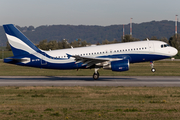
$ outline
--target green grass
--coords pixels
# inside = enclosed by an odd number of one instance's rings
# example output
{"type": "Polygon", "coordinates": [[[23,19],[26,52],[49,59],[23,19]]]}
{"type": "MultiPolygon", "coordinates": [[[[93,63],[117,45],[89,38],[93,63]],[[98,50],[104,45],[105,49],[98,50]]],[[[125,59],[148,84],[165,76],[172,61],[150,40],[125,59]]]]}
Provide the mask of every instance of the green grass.
{"type": "Polygon", "coordinates": [[[175,56],[173,57],[176,59],[180,59],[180,51],[177,52],[179,53],[175,56]]]}
{"type": "Polygon", "coordinates": [[[29,119],[39,119],[48,120],[52,119],[73,120],[80,120],[78,119],[89,120],[95,119],[102,120],[140,120],[180,120],[180,97],[174,97],[180,94],[180,87],[81,87],[77,86],[75,87],[13,87],[0,87],[0,120],[29,119]],[[40,96],[36,97],[31,97],[36,94],[39,95],[43,95],[43,97],[40,96]],[[63,97],[65,93],[66,97],[63,97]],[[152,97],[146,97],[148,96],[154,96],[152,97]]]}
{"type": "MultiPolygon", "coordinates": [[[[86,120],[90,120],[94,119],[101,120],[131,120],[129,119],[136,120],[179,120],[180,118],[180,87],[78,87],[80,86],[74,87],[22,87],[0,87],[0,119],[4,120],[25,119],[39,119],[48,120],[52,119],[73,120],[77,120],[81,119],[86,120]]],[[[156,73],[152,73],[150,70],[150,64],[146,62],[142,63],[130,64],[130,70],[125,72],[113,72],[110,70],[99,70],[101,76],[169,76],[180,76],[180,61],[157,61],[155,63],[156,73]]],[[[72,70],[52,70],[18,66],[4,63],[0,60],[0,76],[15,76],[19,75],[30,76],[42,76],[69,76],[73,75],[80,76],[91,76],[95,70],[78,70],[80,71],[72,70]]],[[[12,56],[12,52],[6,52],[7,57],[12,56]]],[[[0,55],[2,54],[0,51],[0,55]]]]}
{"type": "MultiPolygon", "coordinates": [[[[156,72],[152,74],[150,64],[149,62],[142,63],[130,64],[130,69],[129,71],[121,72],[114,72],[110,70],[105,70],[101,69],[99,70],[100,76],[180,76],[180,61],[156,61],[155,64],[156,72]]],[[[81,69],[77,71],[78,70],[60,70],[46,69],[34,68],[30,67],[20,66],[4,63],[1,60],[0,62],[0,76],[92,76],[93,72],[94,74],[94,69],[81,69]]]]}
{"type": "Polygon", "coordinates": [[[2,49],[0,49],[0,59],[2,59],[13,56],[13,55],[12,51],[6,51],[8,50],[2,51],[2,49]]]}

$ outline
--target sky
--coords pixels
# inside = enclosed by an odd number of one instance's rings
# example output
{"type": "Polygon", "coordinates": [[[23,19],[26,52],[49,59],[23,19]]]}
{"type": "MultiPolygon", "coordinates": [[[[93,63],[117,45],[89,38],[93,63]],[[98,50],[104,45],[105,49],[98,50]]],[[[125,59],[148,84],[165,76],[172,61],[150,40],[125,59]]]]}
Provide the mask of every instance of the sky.
{"type": "Polygon", "coordinates": [[[0,0],[0,25],[7,24],[13,24],[18,25],[22,27],[31,25],[37,27],[43,25],[68,25],[66,24],[73,25],[92,25],[107,26],[112,25],[127,24],[130,22],[130,18],[133,18],[133,23],[137,23],[148,22],[155,20],[155,21],[168,20],[175,20],[175,16],[176,14],[180,16],[180,0],[0,0]]]}

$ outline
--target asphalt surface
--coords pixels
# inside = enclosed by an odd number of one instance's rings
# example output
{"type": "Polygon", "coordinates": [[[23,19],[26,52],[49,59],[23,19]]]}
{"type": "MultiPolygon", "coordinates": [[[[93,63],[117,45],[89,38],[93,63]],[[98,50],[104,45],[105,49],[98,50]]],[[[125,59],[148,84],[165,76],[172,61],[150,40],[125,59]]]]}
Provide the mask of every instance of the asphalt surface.
{"type": "Polygon", "coordinates": [[[0,86],[160,86],[164,87],[180,86],[180,76],[99,76],[101,77],[97,80],[93,80],[92,76],[0,76],[0,86]]]}

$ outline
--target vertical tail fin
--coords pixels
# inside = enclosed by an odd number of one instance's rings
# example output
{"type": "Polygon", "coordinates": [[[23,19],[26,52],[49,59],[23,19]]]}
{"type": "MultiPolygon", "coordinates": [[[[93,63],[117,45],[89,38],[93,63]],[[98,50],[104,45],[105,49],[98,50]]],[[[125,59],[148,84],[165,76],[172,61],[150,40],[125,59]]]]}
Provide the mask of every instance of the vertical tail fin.
{"type": "Polygon", "coordinates": [[[11,47],[12,51],[15,57],[16,56],[26,54],[30,54],[34,53],[39,52],[41,51],[22,33],[12,24],[6,24],[8,25],[3,25],[8,41],[11,47]]]}

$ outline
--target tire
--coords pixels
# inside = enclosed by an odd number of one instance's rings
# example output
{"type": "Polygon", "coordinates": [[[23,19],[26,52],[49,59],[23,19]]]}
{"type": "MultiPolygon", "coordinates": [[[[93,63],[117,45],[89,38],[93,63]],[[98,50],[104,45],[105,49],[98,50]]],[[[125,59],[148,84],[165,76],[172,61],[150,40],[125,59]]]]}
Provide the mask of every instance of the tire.
{"type": "Polygon", "coordinates": [[[99,78],[99,73],[98,72],[93,74],[93,79],[96,80],[99,78]]]}
{"type": "Polygon", "coordinates": [[[153,73],[157,71],[155,70],[157,69],[153,68],[151,70],[153,73]]]}

